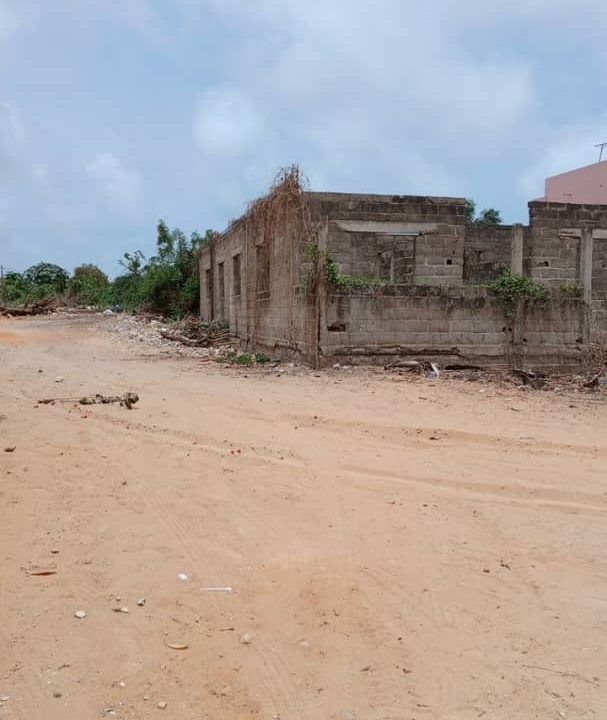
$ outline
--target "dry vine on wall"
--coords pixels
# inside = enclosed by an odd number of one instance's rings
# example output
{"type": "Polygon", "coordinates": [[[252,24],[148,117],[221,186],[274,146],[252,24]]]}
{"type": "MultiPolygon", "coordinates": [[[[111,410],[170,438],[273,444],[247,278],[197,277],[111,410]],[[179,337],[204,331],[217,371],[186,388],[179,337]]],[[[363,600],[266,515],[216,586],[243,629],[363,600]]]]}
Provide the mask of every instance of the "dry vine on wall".
{"type": "Polygon", "coordinates": [[[311,237],[311,227],[310,214],[305,197],[307,182],[297,164],[279,171],[268,194],[250,203],[246,217],[246,226],[250,237],[254,237],[256,242],[281,237],[285,237],[290,233],[303,238],[311,237]]]}
{"type": "MultiPolygon", "coordinates": [[[[269,192],[264,196],[250,203],[245,219],[247,236],[250,240],[250,247],[265,245],[265,252],[279,260],[280,266],[276,269],[269,265],[271,275],[275,278],[281,277],[288,280],[290,289],[298,285],[298,275],[301,256],[301,249],[313,244],[314,232],[306,196],[307,181],[297,164],[279,171],[269,192]]],[[[288,302],[288,343],[293,345],[296,341],[294,315],[294,303],[288,302]]]]}

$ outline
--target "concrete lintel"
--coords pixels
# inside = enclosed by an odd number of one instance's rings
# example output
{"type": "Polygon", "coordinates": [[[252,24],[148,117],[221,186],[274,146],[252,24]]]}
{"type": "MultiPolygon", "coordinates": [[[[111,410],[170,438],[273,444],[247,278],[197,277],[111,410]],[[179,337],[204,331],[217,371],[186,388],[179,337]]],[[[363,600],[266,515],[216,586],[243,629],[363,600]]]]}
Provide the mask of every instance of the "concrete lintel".
{"type": "Polygon", "coordinates": [[[574,238],[581,238],[582,234],[582,230],[579,228],[560,228],[558,232],[559,238],[573,237],[574,238]]]}
{"type": "Polygon", "coordinates": [[[394,235],[417,235],[437,232],[438,228],[437,223],[418,223],[391,221],[353,220],[332,220],[340,229],[349,232],[357,232],[376,233],[394,235]]]}

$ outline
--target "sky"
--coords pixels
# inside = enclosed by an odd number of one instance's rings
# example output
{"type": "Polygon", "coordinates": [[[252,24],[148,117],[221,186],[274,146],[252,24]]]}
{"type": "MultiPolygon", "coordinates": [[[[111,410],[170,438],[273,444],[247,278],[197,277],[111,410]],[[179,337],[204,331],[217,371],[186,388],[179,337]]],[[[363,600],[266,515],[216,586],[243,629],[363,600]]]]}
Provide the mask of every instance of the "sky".
{"type": "Polygon", "coordinates": [[[483,0],[374,0],[9,0],[0,0],[0,265],[20,271],[39,261],[56,262],[69,270],[83,262],[96,263],[112,276],[120,271],[118,260],[126,250],[154,253],[156,224],[160,218],[184,231],[222,229],[270,185],[279,168],[298,163],[313,190],[469,197],[480,207],[497,207],[506,222],[527,222],[527,201],[542,196],[544,177],[597,161],[596,143],[607,140],[607,4],[602,0],[513,0],[506,3],[483,0]]]}

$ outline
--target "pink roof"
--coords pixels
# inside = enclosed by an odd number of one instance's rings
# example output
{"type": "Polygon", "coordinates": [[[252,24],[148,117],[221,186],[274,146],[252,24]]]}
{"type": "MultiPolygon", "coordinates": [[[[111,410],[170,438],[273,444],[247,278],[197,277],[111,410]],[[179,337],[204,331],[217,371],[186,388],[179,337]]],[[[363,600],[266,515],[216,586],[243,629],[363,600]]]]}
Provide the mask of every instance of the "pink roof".
{"type": "Polygon", "coordinates": [[[555,202],[583,204],[607,204],[607,161],[600,162],[547,178],[545,182],[545,200],[549,202],[555,202]]]}

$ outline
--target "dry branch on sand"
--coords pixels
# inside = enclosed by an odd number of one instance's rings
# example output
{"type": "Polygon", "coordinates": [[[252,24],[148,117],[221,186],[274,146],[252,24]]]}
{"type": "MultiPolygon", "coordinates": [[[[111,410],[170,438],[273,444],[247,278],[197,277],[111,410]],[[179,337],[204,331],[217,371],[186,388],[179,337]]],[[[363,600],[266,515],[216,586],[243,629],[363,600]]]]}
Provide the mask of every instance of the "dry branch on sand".
{"type": "Polygon", "coordinates": [[[160,334],[163,338],[180,343],[189,347],[208,347],[214,345],[219,345],[229,343],[230,339],[230,334],[229,330],[225,325],[215,322],[205,322],[196,317],[189,317],[175,323],[170,329],[161,329],[160,334]]]}

